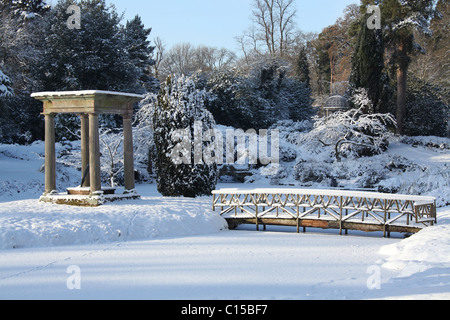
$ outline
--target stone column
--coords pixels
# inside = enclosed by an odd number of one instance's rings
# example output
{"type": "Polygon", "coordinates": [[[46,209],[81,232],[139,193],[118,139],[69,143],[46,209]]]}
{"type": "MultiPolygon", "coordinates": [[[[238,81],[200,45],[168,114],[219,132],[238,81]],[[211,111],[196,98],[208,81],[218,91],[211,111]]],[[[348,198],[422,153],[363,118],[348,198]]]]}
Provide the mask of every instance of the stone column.
{"type": "Polygon", "coordinates": [[[56,171],[55,136],[55,114],[45,114],[45,194],[51,194],[52,192],[56,192],[56,171]]]}
{"type": "Polygon", "coordinates": [[[99,123],[98,114],[90,113],[89,116],[89,142],[90,176],[90,189],[91,195],[97,193],[101,191],[101,182],[100,159],[99,131],[99,123]]]}
{"type": "MultiPolygon", "coordinates": [[[[81,124],[81,156],[82,168],[81,170],[82,174],[82,178],[84,177],[85,173],[90,161],[89,154],[90,154],[89,149],[89,119],[87,114],[82,114],[81,116],[80,114],[81,124]]],[[[88,171],[84,181],[84,183],[80,186],[85,187],[89,187],[90,185],[90,175],[88,171]]]]}
{"type": "Polygon", "coordinates": [[[123,115],[123,128],[124,140],[123,144],[124,152],[124,174],[125,194],[135,189],[134,170],[134,153],[133,146],[132,123],[132,115],[123,115]]]}

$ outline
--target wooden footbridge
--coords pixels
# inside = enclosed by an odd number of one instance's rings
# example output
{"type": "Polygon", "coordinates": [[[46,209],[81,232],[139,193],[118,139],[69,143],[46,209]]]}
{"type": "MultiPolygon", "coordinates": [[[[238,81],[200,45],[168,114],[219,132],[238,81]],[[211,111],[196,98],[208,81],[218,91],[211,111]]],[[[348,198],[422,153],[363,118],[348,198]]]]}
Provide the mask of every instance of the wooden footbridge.
{"type": "Polygon", "coordinates": [[[367,232],[382,231],[384,237],[390,237],[390,232],[409,233],[416,233],[426,227],[431,226],[437,223],[436,208],[436,198],[428,197],[355,191],[327,190],[267,188],[246,190],[236,189],[225,189],[213,191],[213,209],[220,208],[220,213],[227,221],[231,229],[241,224],[255,224],[257,229],[261,226],[271,225],[296,226],[299,233],[301,227],[305,233],[306,228],[339,229],[341,235],[349,230],[359,230],[367,232]]]}

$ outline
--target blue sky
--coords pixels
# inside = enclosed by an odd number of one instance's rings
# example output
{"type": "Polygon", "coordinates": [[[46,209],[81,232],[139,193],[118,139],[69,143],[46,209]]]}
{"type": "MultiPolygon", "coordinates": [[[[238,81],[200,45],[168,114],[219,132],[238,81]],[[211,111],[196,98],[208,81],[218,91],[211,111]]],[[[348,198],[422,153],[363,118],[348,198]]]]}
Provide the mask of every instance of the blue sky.
{"type": "MultiPolygon", "coordinates": [[[[252,0],[126,0],[106,0],[115,5],[119,13],[125,12],[125,20],[131,20],[136,14],[140,15],[146,27],[152,27],[151,38],[160,37],[168,48],[178,43],[189,42],[195,45],[201,44],[216,47],[224,47],[235,52],[239,51],[234,38],[241,35],[250,26],[251,8],[252,0]]],[[[360,0],[296,0],[297,8],[297,27],[304,32],[314,31],[319,32],[324,28],[334,23],[338,17],[342,16],[343,11],[346,6],[353,3],[360,4],[360,0]]]]}

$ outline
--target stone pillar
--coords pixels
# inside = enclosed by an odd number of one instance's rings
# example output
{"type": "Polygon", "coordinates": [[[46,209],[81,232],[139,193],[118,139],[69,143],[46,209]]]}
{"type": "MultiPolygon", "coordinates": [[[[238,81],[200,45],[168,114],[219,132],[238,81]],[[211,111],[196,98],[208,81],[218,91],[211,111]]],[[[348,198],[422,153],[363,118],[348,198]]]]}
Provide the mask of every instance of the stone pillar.
{"type": "Polygon", "coordinates": [[[89,116],[89,142],[90,176],[90,189],[91,195],[97,193],[101,191],[101,182],[100,159],[99,131],[99,123],[98,114],[90,113],[89,116]]]}
{"type": "MultiPolygon", "coordinates": [[[[81,124],[81,156],[82,168],[81,170],[82,174],[82,178],[84,177],[85,173],[90,161],[89,153],[89,119],[87,114],[82,114],[81,116],[80,114],[81,124]]],[[[90,185],[90,175],[88,171],[84,181],[84,183],[80,186],[85,187],[89,187],[90,185]]]]}
{"type": "Polygon", "coordinates": [[[134,153],[133,146],[132,123],[132,115],[123,115],[123,128],[124,140],[123,144],[124,152],[124,176],[125,192],[127,193],[135,189],[134,168],[134,153]]]}
{"type": "Polygon", "coordinates": [[[52,192],[56,192],[56,167],[55,134],[55,114],[45,114],[45,194],[51,194],[52,192]]]}

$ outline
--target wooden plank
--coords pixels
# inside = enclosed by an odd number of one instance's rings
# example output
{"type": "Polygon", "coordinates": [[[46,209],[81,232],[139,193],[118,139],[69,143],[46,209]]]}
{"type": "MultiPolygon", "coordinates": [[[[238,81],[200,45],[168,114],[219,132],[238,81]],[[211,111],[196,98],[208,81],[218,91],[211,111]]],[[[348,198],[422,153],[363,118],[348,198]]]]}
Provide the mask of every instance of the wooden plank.
{"type": "Polygon", "coordinates": [[[258,222],[258,228],[260,224],[264,225],[283,226],[297,227],[298,231],[300,227],[307,228],[329,229],[344,230],[350,230],[368,232],[383,232],[390,233],[388,232],[405,233],[416,233],[422,230],[422,228],[409,226],[391,225],[384,225],[367,223],[343,222],[341,227],[339,221],[316,220],[314,219],[309,220],[285,219],[271,219],[263,218],[265,219],[245,218],[226,218],[228,224],[234,228],[238,225],[247,225],[245,224],[256,225],[258,222]]]}

